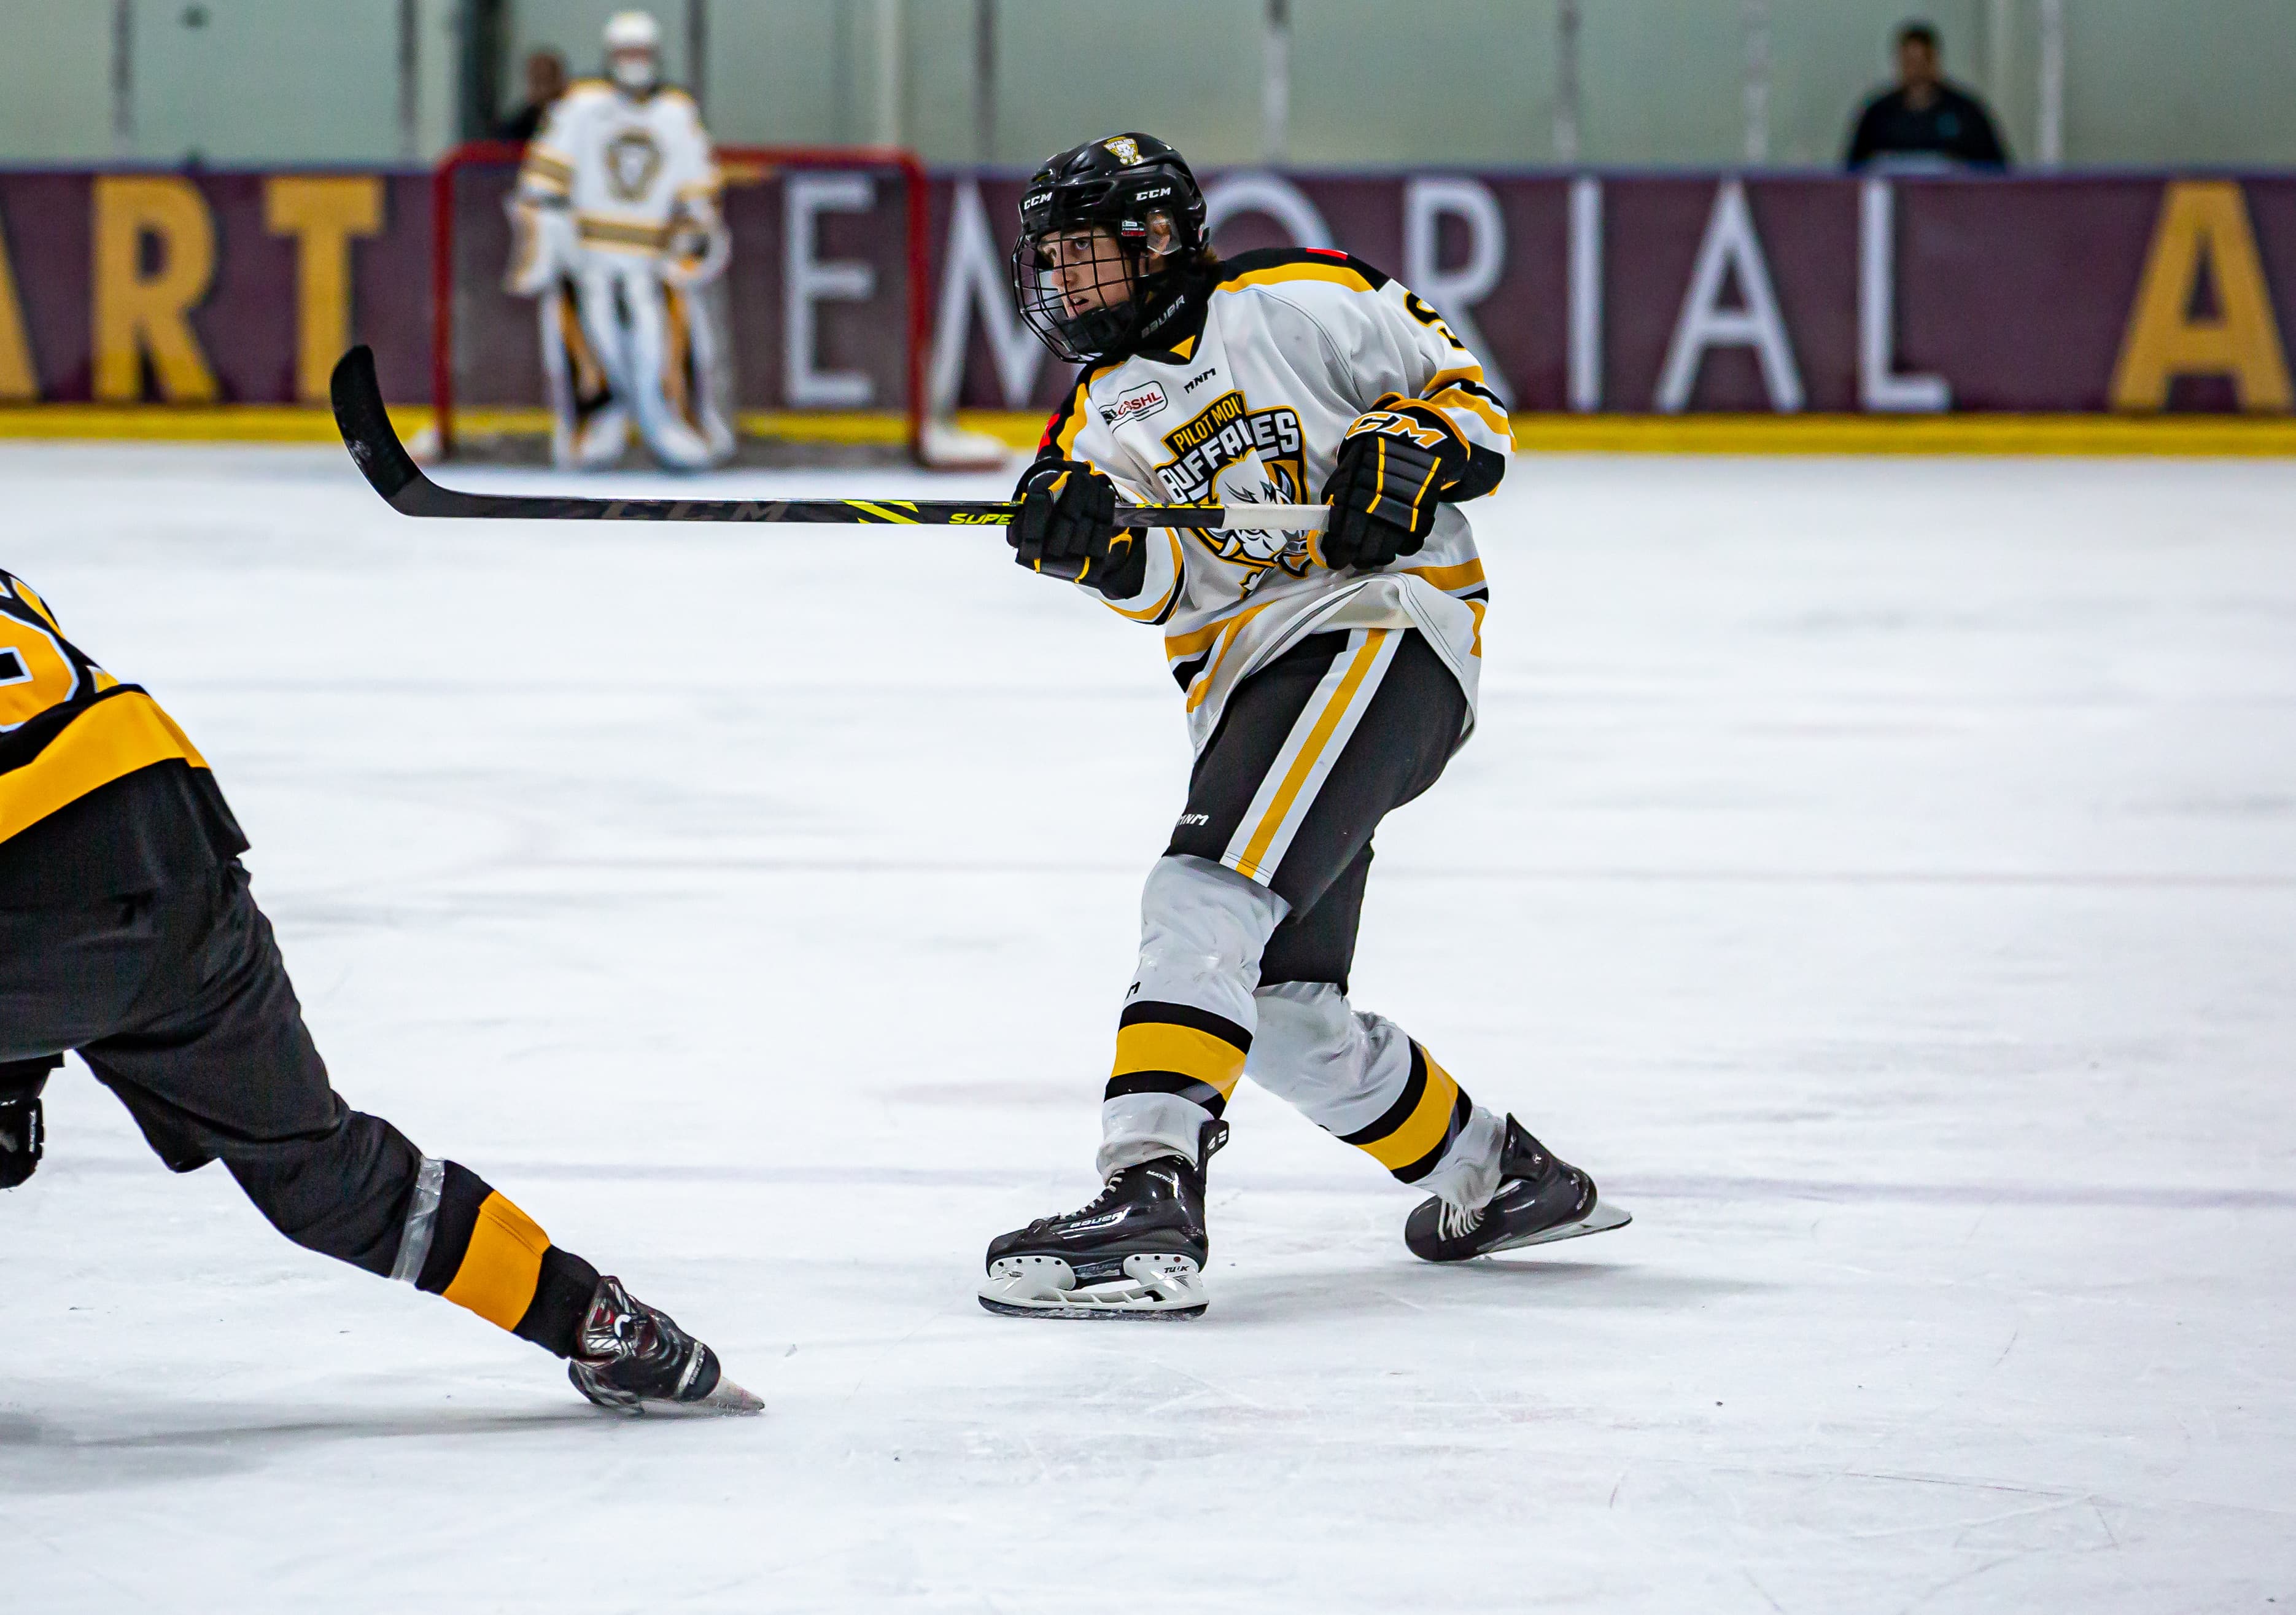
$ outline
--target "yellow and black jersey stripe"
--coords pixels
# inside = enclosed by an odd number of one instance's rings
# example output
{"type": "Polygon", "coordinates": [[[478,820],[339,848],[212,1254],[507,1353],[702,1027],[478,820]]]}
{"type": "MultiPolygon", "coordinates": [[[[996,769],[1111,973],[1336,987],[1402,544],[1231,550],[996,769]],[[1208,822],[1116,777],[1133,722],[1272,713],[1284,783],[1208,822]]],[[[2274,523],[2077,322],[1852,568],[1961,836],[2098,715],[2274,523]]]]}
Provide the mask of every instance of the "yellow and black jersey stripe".
{"type": "Polygon", "coordinates": [[[12,575],[0,571],[0,841],[4,843],[84,796],[141,770],[174,761],[203,770],[208,764],[184,734],[144,689],[121,683],[70,643],[41,597],[12,575]]]}
{"type": "Polygon", "coordinates": [[[1214,290],[1278,284],[1306,280],[1321,281],[1366,293],[1378,292],[1391,278],[1374,266],[1341,250],[1316,248],[1270,248],[1249,251],[1219,261],[1214,290]]]}
{"type": "Polygon", "coordinates": [[[673,233],[670,226],[636,223],[589,215],[577,215],[577,235],[583,244],[657,252],[666,248],[673,233]]]}
{"type": "Polygon", "coordinates": [[[1089,388],[1098,377],[1117,367],[1111,362],[1084,367],[1079,373],[1074,386],[1050,416],[1039,442],[1037,458],[1072,459],[1077,436],[1090,418],[1089,388]]]}
{"type": "Polygon", "coordinates": [[[153,889],[234,858],[248,845],[199,750],[144,689],[119,682],[65,639],[48,605],[23,581],[0,571],[0,907],[47,907],[153,889]]]}

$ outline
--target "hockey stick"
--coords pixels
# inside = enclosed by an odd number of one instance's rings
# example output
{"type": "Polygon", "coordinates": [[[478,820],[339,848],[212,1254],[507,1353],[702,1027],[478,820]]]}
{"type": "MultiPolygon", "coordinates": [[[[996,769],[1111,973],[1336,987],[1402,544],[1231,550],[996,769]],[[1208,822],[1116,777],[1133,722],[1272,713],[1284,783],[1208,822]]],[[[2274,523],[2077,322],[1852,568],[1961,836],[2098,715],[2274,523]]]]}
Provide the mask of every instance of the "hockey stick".
{"type": "MultiPolygon", "coordinates": [[[[778,500],[611,499],[477,493],[444,488],[430,481],[407,454],[389,418],[368,346],[353,346],[336,365],[330,383],[333,411],[345,445],[373,489],[399,513],[409,517],[447,518],[1005,526],[1018,508],[1013,501],[921,501],[890,499],[778,500]]],[[[1244,506],[1117,506],[1117,524],[1216,531],[1323,531],[1329,513],[1326,506],[1258,504],[1244,506]]]]}

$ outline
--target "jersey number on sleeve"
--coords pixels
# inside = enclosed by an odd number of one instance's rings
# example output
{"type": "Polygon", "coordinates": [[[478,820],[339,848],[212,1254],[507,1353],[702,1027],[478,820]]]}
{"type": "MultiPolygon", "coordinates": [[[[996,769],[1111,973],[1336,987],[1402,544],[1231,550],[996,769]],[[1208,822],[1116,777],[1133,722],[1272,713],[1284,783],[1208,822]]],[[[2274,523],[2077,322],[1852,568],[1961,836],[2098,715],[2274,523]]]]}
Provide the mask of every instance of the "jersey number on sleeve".
{"type": "Polygon", "coordinates": [[[53,706],[71,699],[79,690],[80,674],[53,633],[6,613],[0,611],[0,733],[11,730],[53,706]]]}
{"type": "Polygon", "coordinates": [[[1406,307],[1414,318],[1436,331],[1453,347],[1467,352],[1466,348],[1433,307],[1416,294],[1406,292],[1405,297],[1406,307]]]}

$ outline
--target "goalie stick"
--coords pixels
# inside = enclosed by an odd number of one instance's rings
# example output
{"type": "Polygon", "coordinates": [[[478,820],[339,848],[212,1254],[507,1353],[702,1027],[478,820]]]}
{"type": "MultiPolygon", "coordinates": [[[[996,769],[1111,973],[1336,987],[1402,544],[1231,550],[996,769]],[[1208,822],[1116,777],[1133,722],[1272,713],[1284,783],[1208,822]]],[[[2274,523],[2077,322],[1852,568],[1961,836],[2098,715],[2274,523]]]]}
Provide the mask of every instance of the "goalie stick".
{"type": "MultiPolygon", "coordinates": [[[[922,501],[895,499],[831,499],[818,500],[619,499],[480,493],[444,488],[430,480],[406,452],[387,415],[369,347],[358,344],[339,359],[330,382],[333,412],[346,447],[371,485],[394,509],[409,517],[545,520],[584,520],[1008,526],[1019,507],[1012,501],[922,501]]],[[[1114,511],[1118,524],[1215,531],[1323,531],[1330,512],[1324,505],[1119,506],[1114,511]]]]}

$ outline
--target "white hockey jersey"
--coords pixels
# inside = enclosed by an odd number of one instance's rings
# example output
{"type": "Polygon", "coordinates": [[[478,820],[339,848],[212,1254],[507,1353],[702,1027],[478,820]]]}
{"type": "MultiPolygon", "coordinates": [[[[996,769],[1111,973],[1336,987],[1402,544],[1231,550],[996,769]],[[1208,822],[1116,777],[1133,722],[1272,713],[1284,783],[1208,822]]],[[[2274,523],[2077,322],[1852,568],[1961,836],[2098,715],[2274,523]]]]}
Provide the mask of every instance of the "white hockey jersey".
{"type": "MultiPolygon", "coordinates": [[[[1475,498],[1497,485],[1513,443],[1506,413],[1477,361],[1431,306],[1374,268],[1341,252],[1280,250],[1250,252],[1218,264],[1210,286],[1150,316],[1146,350],[1088,368],[1048,426],[1039,454],[1090,462],[1109,476],[1131,503],[1316,503],[1349,424],[1369,409],[1407,402],[1414,415],[1436,416],[1468,447],[1468,469],[1452,499],[1475,498]]],[[[1333,572],[1313,562],[1304,533],[1150,531],[1144,579],[1135,594],[1105,602],[1125,617],[1164,628],[1169,668],[1185,695],[1192,742],[1201,752],[1237,683],[1312,632],[1373,627],[1418,628],[1458,680],[1469,701],[1463,742],[1474,723],[1487,587],[1467,517],[1455,504],[1443,504],[1423,548],[1378,573],[1333,572]]]]}
{"type": "Polygon", "coordinates": [[[603,80],[579,80],[553,106],[526,154],[519,182],[521,194],[540,202],[571,206],[576,243],[581,250],[659,254],[668,250],[682,218],[707,224],[714,219],[722,181],[694,101],[680,90],[666,87],[640,100],[603,80]]]}

